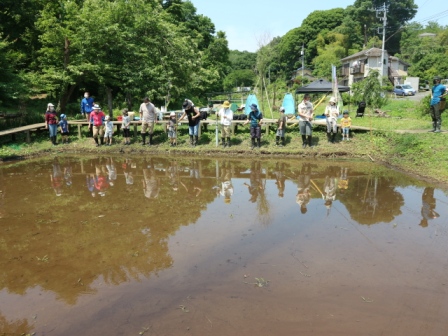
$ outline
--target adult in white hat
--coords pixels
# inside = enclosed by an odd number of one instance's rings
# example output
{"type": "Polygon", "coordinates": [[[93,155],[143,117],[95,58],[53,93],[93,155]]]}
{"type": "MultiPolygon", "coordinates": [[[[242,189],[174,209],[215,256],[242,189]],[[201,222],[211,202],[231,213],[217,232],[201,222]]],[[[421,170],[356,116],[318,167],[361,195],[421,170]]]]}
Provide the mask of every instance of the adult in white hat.
{"type": "Polygon", "coordinates": [[[231,105],[229,101],[224,101],[222,107],[218,112],[217,117],[221,118],[220,119],[221,129],[221,136],[223,148],[227,146],[230,147],[231,145],[230,141],[231,125],[233,118],[233,112],[230,108],[231,105]]]}
{"type": "Polygon", "coordinates": [[[336,103],[337,102],[335,97],[331,97],[329,102],[327,106],[326,107],[325,112],[327,128],[327,138],[328,142],[335,143],[335,139],[337,132],[337,119],[340,113],[339,108],[336,103]]]}

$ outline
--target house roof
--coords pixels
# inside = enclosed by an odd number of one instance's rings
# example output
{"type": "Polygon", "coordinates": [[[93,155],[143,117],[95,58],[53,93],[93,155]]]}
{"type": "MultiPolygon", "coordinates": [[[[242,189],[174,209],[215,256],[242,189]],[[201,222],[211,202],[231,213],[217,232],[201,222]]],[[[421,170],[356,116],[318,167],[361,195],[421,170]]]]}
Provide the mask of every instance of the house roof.
{"type": "Polygon", "coordinates": [[[366,57],[378,57],[382,55],[382,50],[378,48],[370,48],[372,49],[364,50],[359,52],[341,59],[341,61],[347,61],[355,58],[366,57]]]}
{"type": "Polygon", "coordinates": [[[399,69],[397,70],[392,70],[391,75],[394,77],[404,77],[408,75],[409,74],[405,71],[399,69]]]}
{"type": "MultiPolygon", "coordinates": [[[[324,79],[319,79],[305,86],[301,87],[299,87],[296,91],[296,93],[314,93],[325,92],[329,92],[333,90],[332,85],[332,83],[324,79]]],[[[351,90],[348,86],[344,86],[338,85],[338,90],[341,92],[347,92],[351,90]]]]}
{"type": "Polygon", "coordinates": [[[405,65],[410,66],[410,64],[394,56],[390,56],[389,59],[395,61],[397,61],[405,65]]]}

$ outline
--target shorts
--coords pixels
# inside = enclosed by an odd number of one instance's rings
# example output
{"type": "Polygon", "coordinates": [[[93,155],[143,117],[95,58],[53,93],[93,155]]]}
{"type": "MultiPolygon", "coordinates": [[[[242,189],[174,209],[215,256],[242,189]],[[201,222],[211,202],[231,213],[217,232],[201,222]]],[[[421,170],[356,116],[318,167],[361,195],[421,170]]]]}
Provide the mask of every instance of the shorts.
{"type": "Polygon", "coordinates": [[[103,135],[104,131],[103,126],[94,126],[92,127],[93,131],[93,138],[98,138],[98,134],[101,138],[103,135]]]}
{"type": "Polygon", "coordinates": [[[343,130],[343,134],[345,135],[349,135],[350,129],[349,127],[344,127],[343,130]]]}
{"type": "Polygon", "coordinates": [[[113,131],[105,131],[104,134],[104,138],[112,138],[113,136],[113,131]]]}
{"type": "Polygon", "coordinates": [[[251,138],[261,138],[261,127],[259,126],[254,126],[256,127],[251,126],[250,128],[250,132],[251,138]]]}
{"type": "Polygon", "coordinates": [[[128,128],[123,128],[123,133],[124,137],[129,138],[130,136],[130,129],[128,128]]]}
{"type": "Polygon", "coordinates": [[[153,134],[154,128],[154,121],[142,121],[142,126],[141,133],[144,134],[148,129],[149,134],[153,134]]]}
{"type": "Polygon", "coordinates": [[[177,138],[177,134],[176,130],[168,130],[168,136],[170,139],[174,139],[177,138]]]}
{"type": "Polygon", "coordinates": [[[285,135],[285,129],[277,129],[276,134],[276,136],[282,137],[282,139],[285,135]]]}
{"type": "Polygon", "coordinates": [[[304,121],[300,120],[299,122],[299,126],[300,134],[302,135],[311,136],[312,134],[312,127],[311,122],[307,121],[304,121]]]}
{"type": "Polygon", "coordinates": [[[230,137],[231,130],[231,126],[229,125],[221,125],[221,136],[222,138],[229,137],[230,137]]]}

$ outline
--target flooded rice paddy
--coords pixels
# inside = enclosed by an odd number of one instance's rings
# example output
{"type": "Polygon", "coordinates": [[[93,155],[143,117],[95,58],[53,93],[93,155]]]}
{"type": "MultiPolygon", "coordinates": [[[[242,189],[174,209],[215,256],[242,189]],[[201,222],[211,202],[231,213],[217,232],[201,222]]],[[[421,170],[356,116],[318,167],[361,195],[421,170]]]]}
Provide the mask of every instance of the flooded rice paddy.
{"type": "Polygon", "coordinates": [[[57,159],[32,161],[0,166],[0,335],[323,335],[448,335],[448,197],[441,189],[383,167],[365,163],[285,161],[154,157],[148,158],[105,157],[93,159],[62,157],[57,159]]]}

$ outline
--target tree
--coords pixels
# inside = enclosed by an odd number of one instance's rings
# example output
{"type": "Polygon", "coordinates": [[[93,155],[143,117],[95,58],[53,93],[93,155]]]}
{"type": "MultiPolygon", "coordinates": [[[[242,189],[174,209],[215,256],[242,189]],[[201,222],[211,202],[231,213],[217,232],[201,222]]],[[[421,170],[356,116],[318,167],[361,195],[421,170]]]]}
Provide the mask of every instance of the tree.
{"type": "Polygon", "coordinates": [[[331,65],[340,66],[341,62],[340,61],[345,55],[345,51],[344,44],[345,36],[334,32],[330,32],[324,35],[319,33],[317,40],[316,38],[317,43],[318,55],[313,60],[314,69],[313,74],[318,77],[322,77],[331,78],[331,65]]]}
{"type": "Polygon", "coordinates": [[[223,85],[225,90],[229,91],[236,87],[241,86],[245,87],[254,85],[254,81],[256,77],[256,76],[253,70],[245,69],[241,70],[235,70],[225,77],[223,85]]]}
{"type": "Polygon", "coordinates": [[[231,50],[229,53],[229,58],[230,66],[231,70],[232,70],[255,69],[257,54],[252,52],[245,51],[231,50]]]}
{"type": "Polygon", "coordinates": [[[12,51],[8,50],[9,43],[3,40],[0,40],[0,64],[3,64],[0,68],[0,104],[4,103],[8,101],[12,98],[18,98],[24,90],[23,83],[20,76],[15,70],[15,65],[16,55],[12,51]]]}
{"type": "Polygon", "coordinates": [[[354,83],[352,87],[353,97],[353,101],[364,101],[368,105],[374,108],[380,108],[387,102],[387,98],[384,94],[384,90],[381,86],[379,79],[380,73],[376,70],[372,70],[365,79],[359,82],[354,83]]]}

